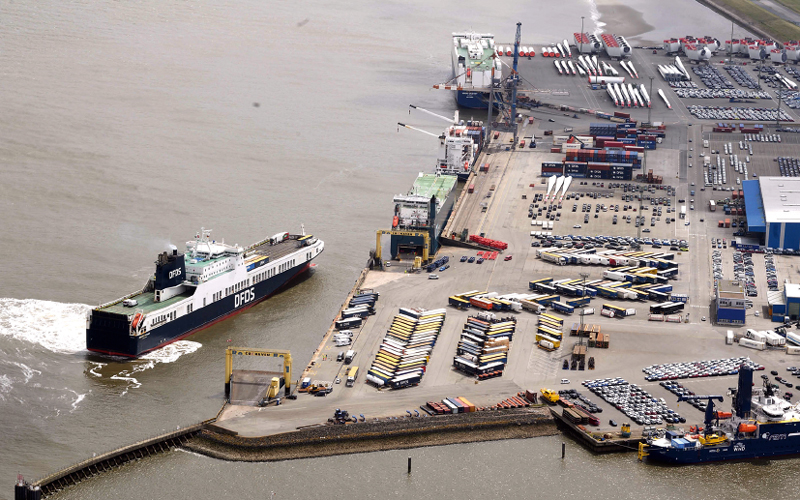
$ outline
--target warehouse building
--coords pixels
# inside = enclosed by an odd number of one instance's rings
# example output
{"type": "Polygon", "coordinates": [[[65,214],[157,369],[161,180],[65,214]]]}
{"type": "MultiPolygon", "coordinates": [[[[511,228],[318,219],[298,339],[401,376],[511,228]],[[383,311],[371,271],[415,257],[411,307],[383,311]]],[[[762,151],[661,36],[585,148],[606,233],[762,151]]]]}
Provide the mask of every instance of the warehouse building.
{"type": "Polygon", "coordinates": [[[776,322],[784,322],[787,316],[792,321],[800,319],[800,285],[787,282],[786,280],[783,291],[772,291],[768,293],[768,303],[772,320],[776,322]]]}
{"type": "Polygon", "coordinates": [[[747,229],[751,236],[758,236],[766,247],[774,249],[796,250],[800,248],[800,178],[782,177],[763,177],[758,180],[742,181],[742,188],[745,199],[745,204],[747,220],[747,229]]]}
{"type": "Polygon", "coordinates": [[[740,281],[724,280],[719,280],[716,295],[716,310],[717,316],[716,323],[728,325],[744,325],[746,314],[746,298],[742,287],[740,281]]]}

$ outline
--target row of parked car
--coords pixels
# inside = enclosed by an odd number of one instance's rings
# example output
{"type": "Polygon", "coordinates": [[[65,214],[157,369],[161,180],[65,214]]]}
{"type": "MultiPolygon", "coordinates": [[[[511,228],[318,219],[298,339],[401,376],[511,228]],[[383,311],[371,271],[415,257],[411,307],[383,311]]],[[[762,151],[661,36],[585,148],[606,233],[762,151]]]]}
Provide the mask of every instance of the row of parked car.
{"type": "Polygon", "coordinates": [[[781,177],[800,177],[800,162],[797,158],[789,157],[778,157],[777,160],[779,166],[780,172],[781,177]]]}
{"type": "Polygon", "coordinates": [[[664,239],[644,237],[645,238],[638,238],[630,236],[592,236],[570,235],[563,236],[557,235],[548,235],[540,234],[533,237],[537,239],[544,240],[540,243],[535,241],[531,245],[535,247],[542,246],[550,246],[572,248],[580,248],[589,249],[603,247],[610,249],[625,249],[629,247],[634,250],[639,249],[644,245],[648,245],[654,248],[659,248],[668,246],[672,250],[688,251],[688,242],[684,239],[664,239]]]}
{"type": "Polygon", "coordinates": [[[672,363],[653,365],[643,368],[647,381],[660,381],[693,378],[698,378],[729,375],[737,375],[741,366],[749,366],[755,371],[764,370],[764,366],[754,362],[746,356],[732,358],[672,363]]]}
{"type": "Polygon", "coordinates": [[[765,257],[765,267],[767,279],[768,290],[773,291],[779,290],[779,285],[777,277],[777,271],[775,266],[774,257],[772,254],[766,254],[765,257]]]}
{"type": "Polygon", "coordinates": [[[745,292],[748,297],[758,297],[758,292],[754,276],[754,267],[752,257],[749,253],[743,253],[736,250],[733,255],[734,265],[734,274],[735,278],[744,284],[745,292]]]}
{"type": "Polygon", "coordinates": [[[739,66],[729,65],[722,66],[739,85],[750,89],[754,90],[759,88],[759,84],[756,79],[751,76],[745,69],[739,66]]]}
{"type": "Polygon", "coordinates": [[[665,422],[674,424],[685,423],[686,419],[667,406],[663,398],[657,399],[636,384],[630,384],[624,380],[618,379],[603,379],[584,381],[583,383],[587,388],[630,418],[639,425],[659,425],[665,422]]]}
{"type": "MultiPolygon", "coordinates": [[[[715,280],[720,280],[724,279],[724,275],[722,265],[722,256],[720,251],[715,249],[712,253],[712,270],[713,276],[715,280]]],[[[713,238],[712,241],[712,249],[713,247],[713,238]]]]}
{"type": "Polygon", "coordinates": [[[781,121],[793,122],[795,120],[782,109],[778,111],[774,108],[738,107],[706,106],[696,105],[690,105],[687,108],[692,115],[699,119],[703,119],[719,121],[775,121],[779,115],[781,121]]]}

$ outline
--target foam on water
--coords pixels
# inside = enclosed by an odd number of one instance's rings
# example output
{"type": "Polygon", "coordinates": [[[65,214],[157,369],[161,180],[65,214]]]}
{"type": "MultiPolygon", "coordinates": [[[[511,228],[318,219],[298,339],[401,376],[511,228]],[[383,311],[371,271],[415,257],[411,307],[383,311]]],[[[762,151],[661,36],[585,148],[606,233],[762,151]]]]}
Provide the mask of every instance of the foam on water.
{"type": "Polygon", "coordinates": [[[599,11],[595,0],[588,0],[590,7],[591,18],[595,25],[595,28],[593,32],[594,35],[599,36],[604,32],[604,28],[606,25],[606,23],[600,21],[601,15],[599,11]]]}
{"type": "Polygon", "coordinates": [[[23,300],[8,298],[0,298],[0,336],[7,337],[41,346],[51,351],[59,353],[74,353],[85,349],[85,327],[86,314],[92,306],[81,304],[67,304],[63,303],[30,299],[23,300]]]}
{"type": "MultiPolygon", "coordinates": [[[[120,396],[127,394],[128,390],[140,388],[142,384],[134,375],[153,368],[160,363],[172,363],[178,360],[181,356],[195,352],[203,345],[201,343],[186,340],[178,341],[146,354],[134,361],[130,361],[130,368],[125,369],[116,374],[111,376],[110,379],[128,382],[120,396]]],[[[102,376],[94,370],[101,368],[103,365],[92,368],[89,372],[97,376],[102,376]]]]}
{"type": "Polygon", "coordinates": [[[3,374],[4,375],[0,375],[0,401],[5,401],[5,395],[9,393],[13,387],[13,383],[11,379],[7,375],[3,374]]]}

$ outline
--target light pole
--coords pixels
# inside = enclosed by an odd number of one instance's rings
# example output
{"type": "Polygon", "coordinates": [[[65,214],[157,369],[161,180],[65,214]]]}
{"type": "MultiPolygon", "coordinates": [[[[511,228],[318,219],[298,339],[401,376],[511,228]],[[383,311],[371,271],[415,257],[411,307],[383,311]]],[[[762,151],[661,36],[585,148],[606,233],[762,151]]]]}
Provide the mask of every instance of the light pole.
{"type": "Polygon", "coordinates": [[[578,51],[579,55],[582,53],[583,38],[584,28],[584,16],[581,16],[581,29],[579,39],[578,51]]]}
{"type": "MultiPolygon", "coordinates": [[[[650,90],[649,88],[651,102],[652,102],[653,96],[652,89],[654,77],[650,76],[650,90]]],[[[648,110],[648,125],[651,125],[651,108],[649,105],[648,110]]]]}
{"type": "Polygon", "coordinates": [[[734,23],[732,20],[731,27],[731,34],[729,46],[729,58],[732,62],[732,57],[733,51],[732,47],[733,45],[734,27],[734,23]]]}
{"type": "Polygon", "coordinates": [[[778,104],[776,116],[776,131],[780,131],[780,115],[782,96],[782,89],[779,87],[777,91],[778,100],[778,104]]]}
{"type": "MultiPolygon", "coordinates": [[[[583,335],[584,319],[583,310],[581,310],[580,318],[579,339],[579,346],[583,346],[583,335]]],[[[585,286],[586,280],[589,276],[589,274],[584,272],[585,273],[579,273],[583,280],[583,285],[582,283],[583,291],[582,289],[583,294],[582,297],[586,297],[586,293],[585,286]]]]}

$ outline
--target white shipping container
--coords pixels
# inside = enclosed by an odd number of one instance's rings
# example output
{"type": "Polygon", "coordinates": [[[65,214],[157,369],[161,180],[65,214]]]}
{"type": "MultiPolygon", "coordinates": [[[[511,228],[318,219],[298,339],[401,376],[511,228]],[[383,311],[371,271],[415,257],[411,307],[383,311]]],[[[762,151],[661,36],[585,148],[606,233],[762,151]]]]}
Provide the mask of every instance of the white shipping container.
{"type": "Polygon", "coordinates": [[[745,338],[759,342],[766,343],[766,335],[764,332],[760,332],[750,329],[748,329],[745,334],[745,338]]]}
{"type": "Polygon", "coordinates": [[[554,347],[553,343],[549,341],[544,340],[540,340],[539,343],[542,347],[544,347],[548,349],[553,349],[554,347]]]}
{"type": "Polygon", "coordinates": [[[626,308],[626,316],[632,316],[636,314],[636,309],[632,308],[628,308],[627,310],[626,308]]]}
{"type": "Polygon", "coordinates": [[[787,346],[786,350],[786,354],[793,355],[800,355],[800,346],[787,346]]]}
{"type": "Polygon", "coordinates": [[[766,348],[766,344],[763,342],[756,341],[749,338],[742,338],[739,342],[740,346],[749,348],[757,350],[763,350],[766,348]]]}
{"type": "Polygon", "coordinates": [[[734,335],[732,330],[727,330],[726,335],[726,345],[732,345],[734,341],[734,335]]]}
{"type": "Polygon", "coordinates": [[[581,315],[585,316],[588,315],[593,315],[595,311],[594,308],[584,308],[582,311],[581,315]]]}
{"type": "Polygon", "coordinates": [[[765,333],[767,337],[766,342],[768,345],[775,346],[781,346],[786,345],[786,339],[773,331],[767,331],[763,333],[765,333]]]}

